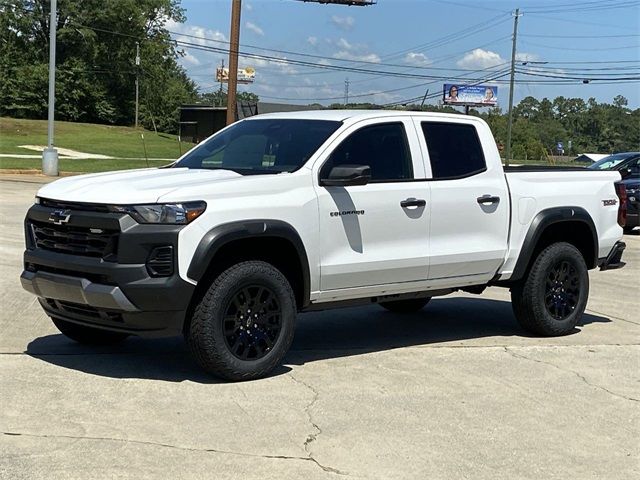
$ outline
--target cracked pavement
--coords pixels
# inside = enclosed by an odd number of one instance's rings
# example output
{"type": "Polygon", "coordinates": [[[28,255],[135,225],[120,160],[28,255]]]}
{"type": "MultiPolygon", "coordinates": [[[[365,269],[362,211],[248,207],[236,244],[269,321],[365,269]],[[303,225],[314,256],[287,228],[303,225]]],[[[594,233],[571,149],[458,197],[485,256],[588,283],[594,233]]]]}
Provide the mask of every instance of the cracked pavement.
{"type": "Polygon", "coordinates": [[[530,338],[515,324],[506,290],[490,289],[481,296],[462,294],[433,300],[422,313],[400,317],[374,306],[300,315],[294,345],[283,366],[267,379],[237,384],[220,382],[201,373],[188,356],[181,339],[131,339],[116,347],[91,348],[74,344],[58,334],[33,297],[20,289],[23,217],[39,185],[27,176],[0,179],[0,307],[0,479],[170,478],[263,479],[327,479],[345,477],[360,479],[540,479],[627,479],[640,477],[640,321],[639,312],[640,235],[626,235],[625,269],[591,273],[591,293],[585,321],[577,333],[561,338],[530,338]]]}

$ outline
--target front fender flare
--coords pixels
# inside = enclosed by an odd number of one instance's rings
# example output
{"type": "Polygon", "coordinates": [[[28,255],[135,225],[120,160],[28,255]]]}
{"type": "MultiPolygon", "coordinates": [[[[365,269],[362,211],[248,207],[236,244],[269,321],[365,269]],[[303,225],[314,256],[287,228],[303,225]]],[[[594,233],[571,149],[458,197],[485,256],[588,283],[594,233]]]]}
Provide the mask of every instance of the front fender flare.
{"type": "Polygon", "coordinates": [[[283,221],[277,220],[267,220],[257,219],[239,221],[218,225],[207,232],[200,241],[188,268],[187,274],[189,278],[198,282],[202,279],[218,251],[225,245],[236,240],[264,237],[275,237],[287,240],[295,247],[302,270],[303,288],[303,306],[307,306],[310,301],[310,271],[308,259],[305,248],[300,236],[293,226],[283,221]]]}

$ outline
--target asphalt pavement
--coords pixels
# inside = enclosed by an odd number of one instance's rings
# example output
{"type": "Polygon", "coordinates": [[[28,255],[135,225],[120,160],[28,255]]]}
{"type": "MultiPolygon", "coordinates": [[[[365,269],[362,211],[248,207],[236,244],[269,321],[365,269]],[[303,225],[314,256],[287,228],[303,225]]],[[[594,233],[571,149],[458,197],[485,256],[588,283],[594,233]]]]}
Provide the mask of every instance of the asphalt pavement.
{"type": "Polygon", "coordinates": [[[433,300],[421,313],[399,317],[376,306],[300,314],[295,341],[284,365],[267,379],[242,383],[223,383],[200,372],[179,338],[152,340],[132,338],[115,347],[93,348],[77,345],[60,335],[32,296],[19,287],[23,241],[23,217],[43,179],[26,176],[0,177],[0,460],[0,479],[170,478],[175,479],[327,479],[343,477],[369,479],[640,479],[640,318],[639,312],[640,234],[626,235],[625,269],[591,273],[591,294],[583,324],[573,335],[557,338],[533,338],[515,323],[506,289],[491,288],[481,296],[458,294],[433,300]]]}

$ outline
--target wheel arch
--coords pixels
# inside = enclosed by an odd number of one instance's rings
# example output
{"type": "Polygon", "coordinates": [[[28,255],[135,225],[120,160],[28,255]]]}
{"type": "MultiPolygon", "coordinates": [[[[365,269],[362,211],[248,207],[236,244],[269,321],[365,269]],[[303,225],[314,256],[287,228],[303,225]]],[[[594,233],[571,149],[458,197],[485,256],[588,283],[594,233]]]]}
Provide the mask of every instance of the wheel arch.
{"type": "Polygon", "coordinates": [[[512,275],[508,281],[510,283],[521,280],[529,269],[539,252],[551,244],[562,241],[572,244],[581,252],[588,269],[596,268],[598,260],[598,239],[596,227],[589,213],[583,207],[557,207],[543,210],[535,216],[528,230],[512,275]]]}
{"type": "Polygon", "coordinates": [[[248,260],[263,260],[273,264],[287,277],[293,289],[299,309],[306,307],[310,302],[310,269],[307,254],[302,239],[294,227],[284,221],[276,220],[262,220],[257,219],[233,222],[217,226],[208,231],[201,240],[189,265],[187,276],[198,283],[194,296],[194,300],[198,299],[209,283],[208,280],[235,263],[248,260]]]}

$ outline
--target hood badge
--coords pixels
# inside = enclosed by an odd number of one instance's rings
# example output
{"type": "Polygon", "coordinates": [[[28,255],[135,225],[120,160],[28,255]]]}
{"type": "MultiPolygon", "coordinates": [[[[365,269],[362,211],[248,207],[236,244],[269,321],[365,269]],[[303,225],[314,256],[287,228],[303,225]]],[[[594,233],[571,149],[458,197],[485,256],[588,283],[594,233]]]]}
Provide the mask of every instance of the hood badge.
{"type": "Polygon", "coordinates": [[[56,225],[61,225],[69,222],[70,218],[70,210],[54,210],[49,216],[48,220],[56,225]]]}

